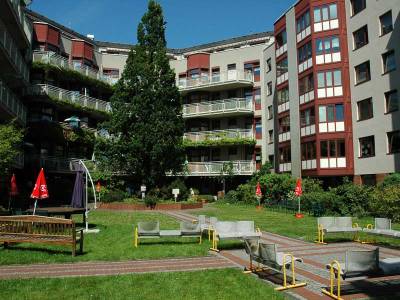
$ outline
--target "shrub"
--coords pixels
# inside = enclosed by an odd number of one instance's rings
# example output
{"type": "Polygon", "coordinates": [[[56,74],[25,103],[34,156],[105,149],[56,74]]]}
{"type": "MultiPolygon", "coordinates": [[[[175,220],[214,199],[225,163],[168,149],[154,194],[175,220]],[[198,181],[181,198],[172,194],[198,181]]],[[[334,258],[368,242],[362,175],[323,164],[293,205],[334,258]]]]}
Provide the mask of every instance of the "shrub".
{"type": "Polygon", "coordinates": [[[172,189],[178,188],[180,192],[178,196],[178,200],[181,201],[185,201],[189,198],[190,194],[188,189],[185,184],[183,180],[179,178],[176,178],[168,187],[168,194],[169,192],[168,198],[172,198],[173,197],[172,193],[172,189]]]}
{"type": "Polygon", "coordinates": [[[248,204],[258,204],[258,201],[255,196],[256,187],[253,185],[249,183],[247,184],[245,184],[239,185],[236,191],[237,192],[237,196],[238,202],[240,202],[248,204]]]}
{"type": "MultiPolygon", "coordinates": [[[[260,186],[265,187],[264,196],[267,202],[278,203],[285,199],[289,192],[294,190],[296,182],[296,179],[292,177],[288,174],[277,174],[271,173],[273,174],[267,174],[259,178],[260,186]]],[[[254,188],[253,195],[254,199],[255,190],[254,188]]]]}
{"type": "Polygon", "coordinates": [[[304,193],[319,192],[323,192],[322,183],[322,181],[318,179],[312,178],[304,178],[302,181],[303,194],[304,193]]]}
{"type": "Polygon", "coordinates": [[[318,215],[325,213],[337,213],[336,208],[335,201],[336,195],[329,191],[321,192],[316,192],[304,193],[301,198],[301,203],[303,210],[307,211],[311,211],[313,212],[317,210],[322,210],[318,215]]]}
{"type": "Polygon", "coordinates": [[[377,188],[373,193],[370,201],[370,205],[372,213],[375,217],[384,217],[391,218],[395,222],[400,222],[400,185],[389,185],[382,188],[377,188]]]}
{"type": "Polygon", "coordinates": [[[149,207],[154,208],[156,205],[158,201],[158,198],[153,196],[152,196],[149,195],[145,197],[144,201],[147,207],[149,207]]]}
{"type": "Polygon", "coordinates": [[[112,190],[104,189],[101,193],[101,199],[99,199],[103,202],[115,202],[124,201],[122,200],[128,197],[127,193],[121,190],[112,190]]]}
{"type": "Polygon", "coordinates": [[[234,190],[230,190],[225,196],[223,200],[223,202],[234,204],[239,202],[238,192],[234,190]]]}
{"type": "Polygon", "coordinates": [[[200,201],[204,199],[205,200],[208,202],[210,202],[210,203],[215,201],[214,196],[212,195],[208,195],[209,194],[205,195],[198,195],[198,197],[197,197],[200,201]]]}
{"type": "Polygon", "coordinates": [[[389,175],[384,178],[383,182],[381,182],[378,186],[379,188],[383,188],[394,185],[400,185],[400,173],[394,173],[389,175]]]}

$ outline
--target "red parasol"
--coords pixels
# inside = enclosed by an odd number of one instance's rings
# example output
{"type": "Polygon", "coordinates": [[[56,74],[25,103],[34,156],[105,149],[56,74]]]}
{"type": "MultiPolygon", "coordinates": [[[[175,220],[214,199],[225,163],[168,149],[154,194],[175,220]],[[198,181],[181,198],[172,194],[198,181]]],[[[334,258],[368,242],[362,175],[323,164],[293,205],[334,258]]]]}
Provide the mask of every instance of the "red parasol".
{"type": "Polygon", "coordinates": [[[34,188],[30,197],[34,199],[36,199],[35,202],[33,213],[34,216],[35,212],[37,204],[37,200],[40,199],[44,199],[49,197],[46,181],[43,168],[41,169],[36,182],[34,188]]]}
{"type": "Polygon", "coordinates": [[[296,183],[295,192],[296,196],[300,197],[302,194],[302,182],[301,178],[298,178],[296,183]]]}
{"type": "Polygon", "coordinates": [[[18,195],[18,190],[16,180],[16,178],[15,174],[13,174],[11,179],[10,192],[10,196],[14,196],[18,195]]]}
{"type": "Polygon", "coordinates": [[[256,191],[256,197],[262,197],[261,187],[259,182],[257,182],[256,191]]]}

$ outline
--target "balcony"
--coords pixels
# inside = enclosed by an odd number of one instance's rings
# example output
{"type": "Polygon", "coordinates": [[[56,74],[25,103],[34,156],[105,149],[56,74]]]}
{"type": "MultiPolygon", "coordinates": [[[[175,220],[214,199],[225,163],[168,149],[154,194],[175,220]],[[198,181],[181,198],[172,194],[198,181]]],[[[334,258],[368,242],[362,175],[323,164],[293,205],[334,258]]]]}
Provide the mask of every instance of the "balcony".
{"type": "Polygon", "coordinates": [[[75,158],[60,157],[44,156],[34,155],[30,155],[26,157],[26,164],[36,168],[43,168],[47,172],[51,172],[68,173],[77,171],[79,168],[79,160],[81,159],[75,158]]]}
{"type": "Polygon", "coordinates": [[[254,133],[252,129],[229,129],[225,130],[204,131],[196,132],[188,132],[184,134],[184,145],[191,146],[213,146],[234,145],[255,144],[254,133]]]}
{"type": "Polygon", "coordinates": [[[111,85],[117,83],[115,82],[119,80],[113,76],[106,76],[102,75],[100,71],[82,64],[74,63],[66,58],[53,52],[47,51],[33,51],[33,61],[36,62],[44,63],[48,64],[62,68],[72,70],[78,72],[83,75],[87,76],[93,79],[96,79],[102,81],[111,85]]]}
{"type": "Polygon", "coordinates": [[[18,44],[20,48],[29,48],[32,42],[33,32],[33,27],[31,23],[26,16],[23,5],[21,7],[21,0],[2,0],[0,3],[0,11],[2,14],[2,20],[9,26],[9,30],[12,30],[11,34],[15,37],[18,44]]]}
{"type": "Polygon", "coordinates": [[[9,81],[14,84],[15,81],[20,81],[24,84],[29,82],[29,69],[25,59],[22,55],[20,49],[17,44],[12,35],[8,30],[7,32],[5,25],[0,21],[0,64],[2,67],[2,73],[6,74],[8,73],[11,75],[6,77],[10,78],[9,81]]]}
{"type": "Polygon", "coordinates": [[[236,71],[231,71],[219,73],[212,76],[202,74],[202,75],[196,78],[192,78],[188,79],[186,78],[177,80],[178,89],[183,93],[197,90],[212,91],[217,91],[227,89],[232,89],[236,88],[252,86],[254,82],[254,77],[252,72],[246,72],[235,70],[236,71]]]}
{"type": "Polygon", "coordinates": [[[2,81],[0,81],[0,105],[3,110],[4,110],[14,118],[15,116],[19,122],[24,125],[26,124],[27,110],[23,103],[12,93],[2,81]]]}
{"type": "Polygon", "coordinates": [[[252,175],[256,170],[256,166],[255,161],[250,160],[248,161],[219,161],[197,162],[188,162],[186,165],[187,172],[187,176],[216,176],[221,175],[224,166],[232,163],[233,169],[233,175],[252,175]]]}
{"type": "Polygon", "coordinates": [[[46,84],[37,84],[29,87],[29,94],[39,96],[46,95],[55,100],[69,103],[75,105],[87,108],[94,110],[105,112],[110,112],[111,108],[110,103],[102,100],[79,94],[79,92],[70,91],[62,89],[61,88],[46,84]]]}
{"type": "Polygon", "coordinates": [[[183,117],[186,118],[203,117],[207,116],[214,117],[226,116],[228,115],[232,116],[242,114],[253,114],[254,110],[253,100],[248,100],[244,98],[231,98],[227,99],[214,101],[201,102],[192,104],[185,104],[183,107],[183,117]]]}

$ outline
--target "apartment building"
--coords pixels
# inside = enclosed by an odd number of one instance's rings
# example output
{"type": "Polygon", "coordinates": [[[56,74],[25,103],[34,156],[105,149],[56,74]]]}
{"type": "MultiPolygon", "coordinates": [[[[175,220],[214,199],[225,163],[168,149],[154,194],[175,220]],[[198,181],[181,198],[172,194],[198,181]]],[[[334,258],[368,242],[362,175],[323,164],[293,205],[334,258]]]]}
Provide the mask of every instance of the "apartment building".
{"type": "MultiPolygon", "coordinates": [[[[15,119],[19,126],[25,126],[27,117],[27,109],[22,98],[22,92],[29,84],[29,65],[31,58],[32,27],[25,15],[24,8],[28,1],[12,0],[0,1],[0,97],[0,123],[8,122],[15,119]]],[[[23,155],[19,155],[15,162],[15,167],[20,170],[24,165],[24,160],[23,155]]]]}
{"type": "Polygon", "coordinates": [[[262,113],[261,96],[263,87],[261,75],[263,71],[262,60],[262,49],[273,42],[272,33],[266,32],[184,49],[171,51],[174,55],[170,63],[176,74],[177,85],[183,97],[183,116],[185,120],[186,130],[184,136],[184,143],[187,149],[186,168],[191,181],[195,187],[195,182],[202,181],[202,186],[210,186],[212,182],[206,183],[205,178],[215,177],[225,172],[235,175],[237,182],[253,174],[261,165],[262,146],[262,113]]]}
{"type": "Polygon", "coordinates": [[[266,111],[265,133],[269,137],[263,140],[265,152],[264,161],[268,159],[273,162],[277,172],[289,172],[295,177],[306,176],[319,177],[327,181],[344,176],[354,176],[355,182],[361,182],[363,177],[369,183],[381,180],[383,175],[398,170],[396,159],[397,136],[396,109],[389,108],[397,105],[398,70],[395,65],[398,60],[398,28],[395,23],[399,16],[398,1],[334,0],[300,0],[288,9],[274,24],[275,43],[262,51],[265,68],[264,80],[266,87],[263,100],[266,111]]]}

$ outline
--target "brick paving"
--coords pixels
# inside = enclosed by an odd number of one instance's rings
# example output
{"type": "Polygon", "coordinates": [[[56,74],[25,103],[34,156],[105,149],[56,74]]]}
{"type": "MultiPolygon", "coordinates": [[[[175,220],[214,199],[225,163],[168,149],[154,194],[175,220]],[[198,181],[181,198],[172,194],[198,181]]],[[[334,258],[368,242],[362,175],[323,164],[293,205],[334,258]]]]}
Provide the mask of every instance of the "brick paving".
{"type": "MultiPolygon", "coordinates": [[[[377,246],[352,242],[333,243],[326,245],[321,245],[283,236],[268,232],[262,232],[261,239],[267,242],[276,243],[279,251],[292,253],[294,256],[303,258],[303,263],[296,263],[296,275],[298,280],[307,282],[307,286],[291,290],[289,293],[300,298],[309,299],[331,299],[321,293],[321,287],[329,287],[329,271],[324,266],[333,260],[344,261],[345,251],[351,249],[373,249],[377,246]]],[[[344,299],[364,299],[385,297],[387,299],[400,299],[400,275],[393,276],[370,278],[366,278],[342,281],[342,294],[344,299]]],[[[218,254],[243,267],[248,266],[249,259],[246,253],[241,249],[223,250],[218,254]]],[[[179,220],[191,221],[195,218],[186,212],[178,211],[170,211],[164,213],[179,220]]],[[[380,258],[400,257],[400,250],[380,247],[380,258]]],[[[280,284],[282,279],[280,274],[270,274],[268,272],[259,274],[260,279],[275,283],[280,284]]]]}
{"type": "Polygon", "coordinates": [[[49,264],[16,265],[0,266],[0,279],[33,278],[56,277],[96,276],[115,275],[139,273],[162,272],[185,271],[190,271],[212,269],[229,268],[238,267],[233,262],[220,256],[213,256],[189,258],[177,258],[153,260],[141,260],[113,262],[89,262],[71,263],[49,264]]]}

